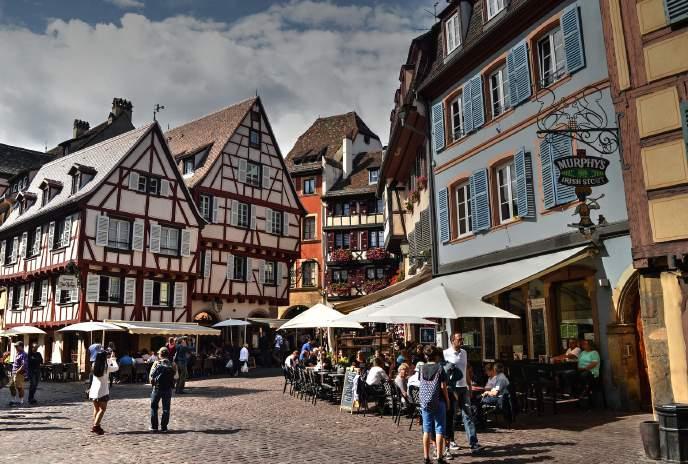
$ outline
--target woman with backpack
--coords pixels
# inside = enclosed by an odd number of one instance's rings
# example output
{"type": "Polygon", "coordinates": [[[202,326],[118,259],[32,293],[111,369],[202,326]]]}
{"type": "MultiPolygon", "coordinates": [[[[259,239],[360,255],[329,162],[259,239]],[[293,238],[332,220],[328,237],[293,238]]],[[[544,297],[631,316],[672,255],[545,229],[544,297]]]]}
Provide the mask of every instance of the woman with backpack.
{"type": "Polygon", "coordinates": [[[108,353],[100,347],[96,354],[92,367],[93,377],[89,393],[89,398],[93,403],[93,427],[90,431],[99,435],[103,435],[104,431],[100,425],[107,407],[109,399],[109,387],[108,374],[116,372],[119,368],[113,352],[108,360],[108,353]]]}
{"type": "Polygon", "coordinates": [[[424,350],[428,362],[420,368],[419,378],[420,384],[419,391],[423,428],[423,443],[424,463],[428,464],[431,462],[430,451],[433,433],[437,454],[437,464],[445,464],[444,455],[445,440],[444,436],[446,424],[446,411],[449,400],[447,387],[448,381],[446,372],[440,363],[443,359],[443,353],[439,348],[428,345],[424,350]]]}

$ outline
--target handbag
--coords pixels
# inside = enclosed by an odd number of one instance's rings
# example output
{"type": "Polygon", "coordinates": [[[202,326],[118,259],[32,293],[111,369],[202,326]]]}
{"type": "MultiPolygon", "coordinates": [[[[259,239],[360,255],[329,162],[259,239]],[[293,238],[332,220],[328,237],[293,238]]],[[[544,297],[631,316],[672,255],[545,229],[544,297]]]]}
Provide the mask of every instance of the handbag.
{"type": "Polygon", "coordinates": [[[247,373],[249,372],[248,363],[244,362],[241,368],[241,372],[243,373],[247,373]]]}

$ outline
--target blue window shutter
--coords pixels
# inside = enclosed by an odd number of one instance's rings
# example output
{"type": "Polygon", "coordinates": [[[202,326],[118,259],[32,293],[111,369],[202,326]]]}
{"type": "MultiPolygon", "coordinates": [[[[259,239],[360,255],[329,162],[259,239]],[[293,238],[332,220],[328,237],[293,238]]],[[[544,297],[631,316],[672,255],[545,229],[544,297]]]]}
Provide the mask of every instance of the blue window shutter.
{"type": "Polygon", "coordinates": [[[686,145],[686,153],[688,153],[688,101],[684,101],[680,103],[680,109],[682,120],[683,131],[684,141],[686,145]]]}
{"type": "Polygon", "coordinates": [[[488,172],[486,168],[473,173],[470,179],[471,199],[471,211],[473,223],[473,230],[476,232],[489,230],[491,225],[489,199],[489,189],[488,172]]]}
{"type": "Polygon", "coordinates": [[[666,16],[669,24],[673,24],[688,19],[688,0],[665,0],[665,6],[666,16]]]}
{"type": "Polygon", "coordinates": [[[433,146],[436,153],[443,149],[445,145],[444,115],[443,102],[440,102],[433,105],[432,110],[433,146]]]}
{"type": "Polygon", "coordinates": [[[439,222],[438,226],[440,238],[440,242],[443,243],[448,242],[450,238],[449,211],[448,188],[439,191],[438,204],[438,218],[439,222]]]}
{"type": "Polygon", "coordinates": [[[532,163],[530,155],[525,152],[525,150],[521,150],[514,156],[514,164],[516,176],[516,188],[518,216],[528,218],[535,218],[535,203],[532,176],[532,163]]]}
{"type": "Polygon", "coordinates": [[[579,7],[575,4],[564,10],[561,17],[560,22],[563,35],[567,69],[568,73],[571,74],[585,67],[585,54],[581,26],[579,7]]]}
{"type": "Polygon", "coordinates": [[[478,74],[470,80],[472,105],[473,119],[473,129],[477,129],[483,125],[485,121],[483,98],[482,76],[478,74]]]}
{"type": "Polygon", "coordinates": [[[547,139],[543,139],[540,143],[540,153],[542,172],[542,181],[543,187],[544,205],[546,209],[553,208],[556,204],[556,200],[555,185],[556,181],[553,177],[553,167],[551,151],[551,146],[547,139]]]}
{"type": "Polygon", "coordinates": [[[521,42],[512,48],[507,57],[507,71],[509,76],[510,94],[510,98],[512,106],[516,106],[530,97],[532,92],[527,42],[521,42]]]}
{"type": "Polygon", "coordinates": [[[464,122],[463,129],[463,133],[466,134],[470,133],[473,129],[473,121],[474,123],[473,114],[473,107],[472,90],[470,80],[463,87],[462,95],[463,107],[463,116],[464,122]]]}
{"type": "Polygon", "coordinates": [[[573,155],[572,148],[572,142],[570,138],[564,135],[558,134],[553,134],[551,146],[552,172],[556,196],[556,204],[561,205],[576,200],[575,187],[562,185],[557,182],[559,177],[559,171],[556,165],[555,161],[561,158],[571,156],[573,155]]]}

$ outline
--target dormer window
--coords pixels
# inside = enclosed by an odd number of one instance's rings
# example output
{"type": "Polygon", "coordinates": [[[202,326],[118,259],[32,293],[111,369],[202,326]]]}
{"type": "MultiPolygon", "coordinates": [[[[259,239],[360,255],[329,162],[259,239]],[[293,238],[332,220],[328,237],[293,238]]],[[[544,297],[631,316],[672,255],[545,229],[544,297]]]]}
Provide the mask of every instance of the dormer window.
{"type": "Polygon", "coordinates": [[[487,20],[489,21],[505,8],[505,0],[487,0],[487,20]]]}
{"type": "Polygon", "coordinates": [[[41,191],[41,206],[44,206],[61,191],[63,186],[61,182],[49,179],[44,179],[39,186],[39,188],[41,191]]]}
{"type": "Polygon", "coordinates": [[[369,184],[375,184],[378,182],[379,176],[379,168],[373,168],[368,170],[369,178],[369,184]]]}
{"type": "Polygon", "coordinates": [[[50,190],[48,186],[44,186],[46,187],[42,189],[41,198],[41,206],[45,206],[49,201],[49,190],[50,190]]]}
{"type": "Polygon", "coordinates": [[[68,173],[72,178],[71,185],[70,194],[73,195],[75,194],[94,177],[97,171],[92,167],[79,164],[74,164],[70,169],[68,173]]]}
{"type": "Polygon", "coordinates": [[[192,175],[195,169],[194,157],[192,156],[187,158],[183,159],[183,175],[192,175]]]}
{"type": "Polygon", "coordinates": [[[445,23],[445,33],[447,49],[447,55],[451,54],[455,50],[461,45],[461,31],[458,13],[454,13],[445,23]]]}

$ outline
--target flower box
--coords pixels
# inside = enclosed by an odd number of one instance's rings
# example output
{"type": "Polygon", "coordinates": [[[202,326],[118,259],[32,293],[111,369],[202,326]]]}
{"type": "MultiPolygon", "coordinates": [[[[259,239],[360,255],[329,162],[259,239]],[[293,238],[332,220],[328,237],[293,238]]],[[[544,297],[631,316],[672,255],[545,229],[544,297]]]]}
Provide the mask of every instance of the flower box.
{"type": "Polygon", "coordinates": [[[367,259],[372,260],[381,260],[385,259],[389,256],[387,252],[384,248],[378,247],[379,248],[374,248],[368,249],[366,255],[367,259]]]}
{"type": "Polygon", "coordinates": [[[331,252],[331,261],[340,263],[343,262],[349,262],[353,260],[353,254],[351,250],[345,249],[336,249],[331,252]]]}

